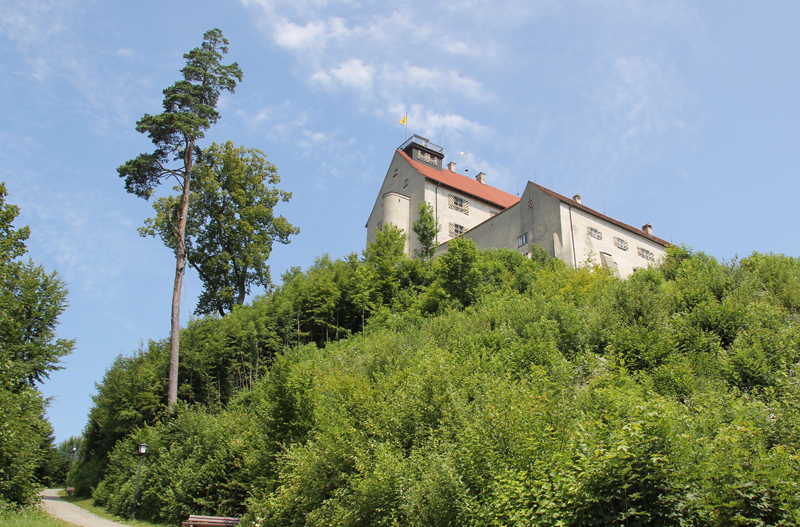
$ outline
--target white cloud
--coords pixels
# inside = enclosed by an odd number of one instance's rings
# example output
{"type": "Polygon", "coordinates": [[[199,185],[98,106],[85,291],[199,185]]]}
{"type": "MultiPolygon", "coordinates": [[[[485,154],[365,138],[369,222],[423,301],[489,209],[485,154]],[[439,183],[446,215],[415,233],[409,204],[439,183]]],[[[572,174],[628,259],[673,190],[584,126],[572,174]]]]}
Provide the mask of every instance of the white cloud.
{"type": "MultiPolygon", "coordinates": [[[[139,240],[135,233],[136,222],[119,210],[117,201],[98,190],[80,190],[70,191],[36,183],[39,178],[34,174],[28,174],[25,185],[14,185],[14,202],[21,207],[20,220],[31,226],[32,235],[28,245],[34,258],[38,259],[47,254],[46,260],[54,263],[60,274],[71,287],[80,289],[93,298],[112,299],[118,290],[121,277],[136,274],[136,271],[151,264],[152,259],[159,259],[168,255],[159,240],[139,240]]],[[[169,266],[155,272],[170,274],[169,266]]]]}
{"type": "Polygon", "coordinates": [[[0,4],[0,33],[10,40],[16,43],[19,48],[25,48],[49,40],[62,33],[67,29],[67,23],[76,2],[55,0],[40,2],[6,0],[0,4]]]}
{"type": "Polygon", "coordinates": [[[381,82],[386,90],[394,86],[401,86],[406,89],[417,90],[425,90],[453,95],[458,95],[473,100],[490,100],[494,98],[491,94],[486,93],[481,83],[473,79],[461,76],[457,71],[453,70],[446,71],[411,65],[406,63],[399,67],[384,63],[380,77],[381,82]]]}
{"type": "Polygon", "coordinates": [[[275,28],[274,40],[280,46],[287,49],[294,50],[305,48],[317,48],[324,44],[325,32],[326,28],[324,23],[316,22],[310,22],[304,26],[297,25],[291,22],[285,22],[275,28]]]}
{"type": "MultiPolygon", "coordinates": [[[[246,123],[249,127],[258,127],[267,122],[272,123],[275,121],[285,121],[293,112],[291,102],[287,100],[280,104],[276,105],[270,105],[262,108],[254,113],[249,113],[239,109],[236,110],[236,115],[246,123]]],[[[291,118],[296,120],[296,114],[291,118]]]]}
{"type": "Polygon", "coordinates": [[[109,73],[120,56],[131,58],[135,55],[133,50],[126,48],[98,48],[84,37],[84,11],[88,7],[80,2],[54,0],[37,2],[11,0],[0,4],[0,37],[5,37],[15,49],[14,59],[21,61],[24,66],[19,70],[25,82],[36,81],[30,90],[38,89],[47,92],[56,88],[60,82],[67,82],[77,94],[68,107],[84,115],[89,115],[95,132],[104,135],[120,129],[119,125],[130,126],[138,113],[131,110],[140,99],[131,96],[141,79],[133,79],[128,70],[120,70],[115,76],[109,73]]]}
{"type": "Polygon", "coordinates": [[[328,72],[320,70],[311,75],[310,79],[313,83],[322,85],[326,87],[333,87],[333,78],[328,72]]]}
{"type": "Polygon", "coordinates": [[[330,70],[329,74],[338,81],[341,85],[354,88],[360,91],[367,92],[371,91],[372,86],[375,73],[375,68],[364,64],[361,59],[351,59],[330,70]]]}
{"type": "Polygon", "coordinates": [[[610,125],[617,137],[620,147],[624,148],[641,146],[641,141],[648,136],[662,135],[675,128],[680,129],[686,126],[684,121],[679,116],[689,96],[681,78],[675,70],[651,57],[641,56],[608,56],[602,62],[601,69],[606,71],[605,81],[597,87],[595,94],[605,122],[610,125]]]}
{"type": "MultiPolygon", "coordinates": [[[[530,157],[529,162],[555,156],[557,151],[568,152],[570,159],[558,162],[579,173],[608,173],[633,160],[657,157],[671,135],[692,131],[691,94],[673,50],[685,46],[691,58],[703,45],[703,25],[695,7],[687,0],[584,0],[574,5],[557,0],[432,0],[421,10],[410,4],[386,5],[331,2],[293,4],[287,1],[241,0],[245,6],[258,7],[265,36],[293,58],[295,75],[381,121],[393,124],[408,110],[410,129],[440,141],[443,133],[449,145],[482,144],[482,150],[506,157],[530,157]],[[575,144],[585,145],[577,156],[575,144]]],[[[494,171],[503,174],[500,165],[494,171]]]]}
{"type": "Polygon", "coordinates": [[[459,141],[466,137],[478,139],[486,139],[493,135],[492,130],[488,127],[470,120],[464,116],[452,113],[440,113],[428,109],[424,106],[416,104],[407,109],[402,105],[396,104],[389,107],[386,114],[393,116],[407,114],[409,125],[413,125],[414,130],[417,130],[434,142],[441,141],[442,134],[450,141],[459,141]]]}

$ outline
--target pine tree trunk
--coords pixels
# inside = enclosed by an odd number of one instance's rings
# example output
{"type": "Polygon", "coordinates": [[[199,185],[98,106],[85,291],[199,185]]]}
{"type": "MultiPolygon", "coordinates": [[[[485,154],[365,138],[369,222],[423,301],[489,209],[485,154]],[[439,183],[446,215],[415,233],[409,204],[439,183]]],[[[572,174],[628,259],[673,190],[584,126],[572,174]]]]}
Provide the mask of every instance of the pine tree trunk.
{"type": "Polygon", "coordinates": [[[185,169],[180,211],[178,221],[178,238],[176,250],[176,270],[173,293],[171,318],[170,351],[168,386],[168,409],[171,413],[174,405],[177,401],[179,362],[180,316],[180,307],[182,283],[186,262],[185,237],[185,231],[187,219],[192,165],[192,158],[194,147],[194,140],[189,140],[184,155],[184,165],[185,169]]]}

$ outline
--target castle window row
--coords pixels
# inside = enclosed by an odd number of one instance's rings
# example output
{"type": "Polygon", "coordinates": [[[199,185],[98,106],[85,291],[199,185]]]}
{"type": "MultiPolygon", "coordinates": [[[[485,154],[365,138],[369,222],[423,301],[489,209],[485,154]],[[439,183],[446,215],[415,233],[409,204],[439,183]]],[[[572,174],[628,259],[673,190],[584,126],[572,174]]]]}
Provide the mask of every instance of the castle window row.
{"type": "Polygon", "coordinates": [[[603,239],[602,232],[597,229],[593,227],[587,227],[587,234],[591,237],[596,239],[601,240],[603,239]]]}
{"type": "Polygon", "coordinates": [[[623,239],[616,237],[614,237],[614,245],[618,248],[622,250],[627,251],[629,247],[627,241],[623,239]]]}
{"type": "Polygon", "coordinates": [[[654,261],[654,253],[646,249],[641,247],[637,247],[637,252],[640,257],[649,261],[654,261]]]}
{"type": "Polygon", "coordinates": [[[464,226],[457,224],[451,222],[450,224],[449,222],[449,233],[450,237],[456,237],[462,235],[465,231],[465,230],[464,226]]]}
{"type": "Polygon", "coordinates": [[[448,204],[449,208],[468,215],[469,213],[469,201],[463,198],[455,196],[451,194],[448,197],[448,204]]]}

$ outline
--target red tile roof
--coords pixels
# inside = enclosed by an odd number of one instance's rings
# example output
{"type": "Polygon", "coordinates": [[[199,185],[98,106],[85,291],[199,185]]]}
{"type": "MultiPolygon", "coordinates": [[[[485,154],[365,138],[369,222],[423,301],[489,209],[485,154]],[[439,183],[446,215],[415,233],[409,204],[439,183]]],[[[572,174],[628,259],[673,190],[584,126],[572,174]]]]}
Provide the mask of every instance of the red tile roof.
{"type": "Polygon", "coordinates": [[[421,174],[427,178],[441,183],[446,186],[495,205],[502,209],[505,209],[519,202],[519,198],[494,187],[479,182],[466,176],[456,173],[446,169],[439,170],[422,163],[413,160],[402,150],[397,151],[421,174]]]}
{"type": "Polygon", "coordinates": [[[566,197],[542,186],[529,181],[529,185],[530,183],[547,195],[602,219],[608,222],[652,241],[666,247],[673,246],[673,244],[655,236],[648,234],[643,230],[607,216],[581,204],[574,200],[566,197]]]}

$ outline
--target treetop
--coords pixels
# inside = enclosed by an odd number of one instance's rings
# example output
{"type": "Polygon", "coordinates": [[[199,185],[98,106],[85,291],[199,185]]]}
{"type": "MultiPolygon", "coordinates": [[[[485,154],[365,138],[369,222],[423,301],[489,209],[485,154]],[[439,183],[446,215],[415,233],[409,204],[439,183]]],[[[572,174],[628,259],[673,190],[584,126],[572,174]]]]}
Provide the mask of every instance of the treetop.
{"type": "Polygon", "coordinates": [[[163,90],[163,112],[156,115],[145,114],[137,123],[136,130],[149,136],[156,148],[152,154],[142,154],[120,166],[117,170],[120,177],[125,178],[126,191],[148,200],[154,189],[165,178],[173,176],[179,180],[188,176],[186,169],[191,167],[191,159],[199,153],[195,145],[196,140],[204,137],[204,132],[220,118],[216,107],[222,91],[234,92],[236,85],[242,78],[242,71],[237,63],[226,65],[220,64],[227,51],[228,41],[222,35],[221,31],[215,28],[205,33],[202,45],[185,54],[186,65],[181,71],[184,78],[163,90]],[[170,162],[184,160],[184,167],[173,170],[167,166],[170,162]]]}

